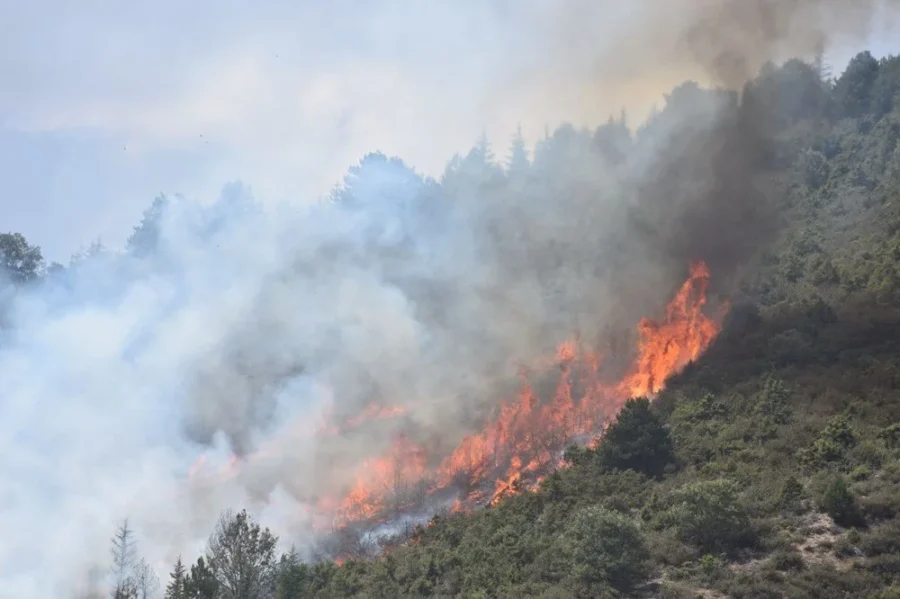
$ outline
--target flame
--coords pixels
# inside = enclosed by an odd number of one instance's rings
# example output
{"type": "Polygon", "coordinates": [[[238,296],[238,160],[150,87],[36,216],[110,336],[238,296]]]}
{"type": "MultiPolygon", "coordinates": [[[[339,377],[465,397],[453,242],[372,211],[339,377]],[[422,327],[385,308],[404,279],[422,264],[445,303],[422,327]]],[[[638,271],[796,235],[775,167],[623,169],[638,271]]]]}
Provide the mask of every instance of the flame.
{"type": "MultiPolygon", "coordinates": [[[[463,438],[454,450],[442,457],[430,455],[425,447],[400,434],[385,451],[366,460],[348,475],[348,483],[338,490],[312,502],[315,529],[338,529],[356,523],[386,522],[406,511],[424,511],[428,503],[443,502],[453,514],[485,503],[493,505],[508,494],[534,489],[549,471],[562,466],[562,452],[573,440],[595,444],[606,425],[628,398],[657,394],[668,378],[699,357],[718,334],[723,312],[712,318],[704,314],[710,275],[705,263],[691,265],[690,273],[665,310],[664,318],[659,322],[644,318],[637,324],[638,340],[635,358],[620,381],[606,380],[601,372],[602,356],[586,347],[577,337],[561,342],[555,354],[520,372],[521,384],[517,395],[501,403],[482,429],[463,438]],[[535,392],[533,382],[546,382],[550,376],[558,377],[552,397],[543,399],[535,392]]],[[[396,418],[407,412],[403,407],[373,403],[351,418],[337,419],[329,412],[316,433],[326,436],[344,434],[375,421],[396,418]]],[[[199,462],[192,475],[205,464],[199,462]]]]}
{"type": "Polygon", "coordinates": [[[333,513],[333,526],[340,527],[352,522],[377,519],[382,516],[395,515],[413,503],[417,491],[421,490],[421,483],[425,477],[427,463],[425,450],[403,436],[397,436],[389,452],[382,456],[364,461],[356,472],[355,479],[350,489],[342,500],[336,504],[333,499],[327,498],[320,501],[320,508],[333,513]]]}
{"type": "Polygon", "coordinates": [[[667,378],[701,355],[719,332],[719,326],[717,322],[705,316],[702,311],[705,304],[710,274],[705,264],[698,263],[691,266],[690,276],[667,307],[665,320],[660,324],[645,318],[637,324],[640,336],[639,353],[632,374],[622,383],[629,396],[635,397],[658,393],[662,388],[667,378]]]}

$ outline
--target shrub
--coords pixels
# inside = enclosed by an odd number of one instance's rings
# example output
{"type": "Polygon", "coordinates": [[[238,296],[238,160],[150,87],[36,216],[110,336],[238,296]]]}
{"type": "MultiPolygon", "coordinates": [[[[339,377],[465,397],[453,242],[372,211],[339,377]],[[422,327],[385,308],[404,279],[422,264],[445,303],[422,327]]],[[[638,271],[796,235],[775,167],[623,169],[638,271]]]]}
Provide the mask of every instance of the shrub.
{"type": "Polygon", "coordinates": [[[799,571],[805,569],[805,563],[800,553],[792,549],[790,550],[780,550],[773,553],[771,559],[771,563],[772,567],[779,571],[799,571]]]}
{"type": "Polygon", "coordinates": [[[831,419],[828,424],[822,431],[812,446],[802,451],[800,455],[801,461],[811,465],[820,465],[825,462],[834,462],[843,459],[847,450],[853,447],[857,441],[856,435],[846,416],[840,415],[831,419]]]}
{"type": "Polygon", "coordinates": [[[667,465],[675,461],[672,441],[669,433],[657,415],[652,411],[649,400],[645,398],[628,400],[615,420],[604,433],[597,451],[600,463],[607,468],[615,470],[632,470],[652,476],[659,476],[663,474],[667,465]]]}
{"type": "Polygon", "coordinates": [[[879,438],[883,439],[887,446],[892,448],[896,448],[900,447],[900,423],[896,423],[884,428],[878,434],[879,438]]]}
{"type": "Polygon", "coordinates": [[[892,521],[862,534],[859,543],[859,547],[863,554],[869,557],[885,554],[900,554],[900,522],[896,521],[892,521]]]}
{"type": "Polygon", "coordinates": [[[676,496],[676,504],[667,515],[667,521],[674,525],[679,535],[684,541],[692,544],[707,552],[727,552],[746,545],[752,540],[753,536],[748,514],[738,500],[736,488],[731,482],[722,480],[697,482],[679,490],[676,496]]]}
{"type": "Polygon", "coordinates": [[[792,474],[783,483],[779,492],[777,500],[777,504],[781,509],[794,510],[798,508],[804,492],[804,487],[792,474]]]}
{"type": "Polygon", "coordinates": [[[843,477],[837,477],[824,491],[819,507],[826,513],[838,524],[844,526],[854,526],[861,523],[862,518],[854,497],[843,477]]]}
{"type": "Polygon", "coordinates": [[[826,157],[820,152],[813,150],[807,150],[800,155],[799,162],[799,168],[805,185],[812,189],[817,189],[823,185],[827,180],[829,175],[829,166],[826,157]]]}
{"type": "Polygon", "coordinates": [[[575,572],[582,581],[591,584],[604,583],[621,590],[628,590],[645,579],[648,573],[646,562],[649,558],[649,553],[643,537],[634,522],[622,515],[605,509],[592,506],[577,513],[570,523],[563,540],[570,550],[575,572]]]}

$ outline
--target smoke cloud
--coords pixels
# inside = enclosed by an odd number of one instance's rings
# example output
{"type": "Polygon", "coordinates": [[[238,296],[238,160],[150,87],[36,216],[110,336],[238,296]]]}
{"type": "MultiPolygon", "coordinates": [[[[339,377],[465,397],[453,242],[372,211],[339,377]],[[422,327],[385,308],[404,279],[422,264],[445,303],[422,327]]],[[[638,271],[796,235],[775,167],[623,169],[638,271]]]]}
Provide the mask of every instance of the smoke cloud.
{"type": "MultiPolygon", "coordinates": [[[[69,596],[93,567],[105,568],[109,538],[117,521],[130,516],[145,556],[163,572],[177,555],[195,559],[222,508],[247,506],[288,541],[312,544],[305,504],[344,485],[363,458],[378,454],[401,431],[439,452],[455,445],[510,389],[518,366],[535,362],[572,333],[595,345],[631,330],[638,317],[657,314],[693,260],[706,260],[717,278],[728,281],[777,228],[772,208],[754,181],[769,159],[768,116],[744,108],[740,88],[766,61],[818,52],[837,35],[860,35],[877,8],[876,2],[687,1],[614,9],[623,26],[613,39],[592,40],[591,29],[610,8],[574,1],[532,4],[528,19],[516,19],[516,4],[497,2],[497,19],[510,18],[525,36],[541,27],[533,76],[549,82],[557,71],[583,70],[590,88],[600,90],[685,72],[732,91],[704,91],[693,85],[681,86],[633,139],[614,121],[592,136],[565,125],[537,146],[531,166],[513,163],[506,172],[491,164],[486,144],[451,162],[439,183],[422,177],[397,160],[375,153],[350,170],[330,201],[310,206],[261,207],[246,188],[230,185],[212,207],[177,199],[158,202],[137,229],[127,252],[96,252],[34,287],[21,289],[5,306],[8,328],[0,346],[0,481],[0,591],[15,597],[69,596]],[[373,404],[403,407],[403,417],[376,423],[353,435],[321,436],[315,431],[324,417],[349,418],[373,404]],[[243,461],[239,472],[229,465],[233,455],[243,461]]],[[[485,98],[503,98],[489,83],[481,82],[485,98]]]]}

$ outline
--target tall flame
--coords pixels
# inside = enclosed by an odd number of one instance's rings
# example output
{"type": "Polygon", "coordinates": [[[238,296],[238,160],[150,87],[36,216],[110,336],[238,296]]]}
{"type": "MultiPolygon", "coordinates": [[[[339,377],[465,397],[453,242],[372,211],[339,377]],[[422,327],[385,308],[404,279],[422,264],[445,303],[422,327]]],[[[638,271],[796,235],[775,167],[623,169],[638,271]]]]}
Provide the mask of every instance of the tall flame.
{"type": "MultiPolygon", "coordinates": [[[[597,436],[628,398],[657,394],[668,378],[699,357],[720,331],[719,319],[704,315],[710,274],[704,263],[692,264],[689,275],[667,307],[662,321],[643,319],[637,324],[638,340],[636,356],[621,381],[608,381],[601,376],[602,357],[586,348],[577,338],[560,343],[555,354],[535,369],[521,371],[521,385],[516,395],[500,404],[493,417],[478,431],[463,438],[447,456],[434,456],[405,436],[397,436],[388,450],[361,463],[342,492],[316,500],[312,506],[318,528],[339,528],[355,523],[373,523],[392,519],[405,510],[421,510],[430,499],[444,501],[454,513],[484,503],[494,503],[504,495],[535,487],[547,472],[561,465],[561,453],[570,442],[597,436]],[[550,376],[558,376],[553,397],[543,399],[535,392],[533,382],[550,376]]],[[[340,434],[372,421],[396,418],[405,414],[403,407],[370,405],[356,416],[321,425],[317,433],[327,436],[340,434]]]]}

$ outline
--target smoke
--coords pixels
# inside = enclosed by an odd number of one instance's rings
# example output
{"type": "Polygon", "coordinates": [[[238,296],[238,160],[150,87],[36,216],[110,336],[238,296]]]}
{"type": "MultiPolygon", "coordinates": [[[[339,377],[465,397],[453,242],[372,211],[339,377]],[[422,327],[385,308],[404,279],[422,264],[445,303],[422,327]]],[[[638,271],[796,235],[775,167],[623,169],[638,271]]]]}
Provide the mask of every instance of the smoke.
{"type": "MultiPolygon", "coordinates": [[[[621,36],[593,42],[590,27],[604,16],[593,2],[539,3],[551,31],[541,38],[541,73],[584,68],[597,89],[678,67],[737,91],[705,91],[689,84],[678,89],[632,140],[615,121],[595,136],[564,126],[537,146],[532,166],[503,172],[491,163],[486,144],[451,162],[439,184],[382,155],[370,155],[352,169],[330,203],[262,208],[243,187],[227,187],[217,204],[203,208],[178,198],[158,203],[139,227],[127,252],[98,252],[11,299],[5,320],[11,324],[0,348],[0,453],[0,507],[0,589],[16,597],[66,596],[90,568],[106,563],[108,540],[117,521],[129,515],[150,563],[166,567],[180,553],[195,558],[221,509],[247,506],[290,541],[310,543],[308,503],[345,485],[363,458],[379,454],[399,431],[440,452],[454,445],[509,389],[518,365],[533,363],[574,332],[589,343],[604,342],[660,309],[692,260],[707,260],[715,276],[728,280],[776,229],[775,214],[755,182],[769,160],[769,115],[749,109],[737,92],[765,61],[824,49],[834,34],[860,34],[876,5],[872,2],[679,2],[623,10],[621,36]],[[401,406],[403,417],[367,426],[356,434],[321,436],[316,428],[328,413],[339,421],[373,404],[401,406]],[[232,454],[244,461],[239,471],[228,464],[232,454]]],[[[516,22],[527,33],[537,23],[516,22]]]]}

